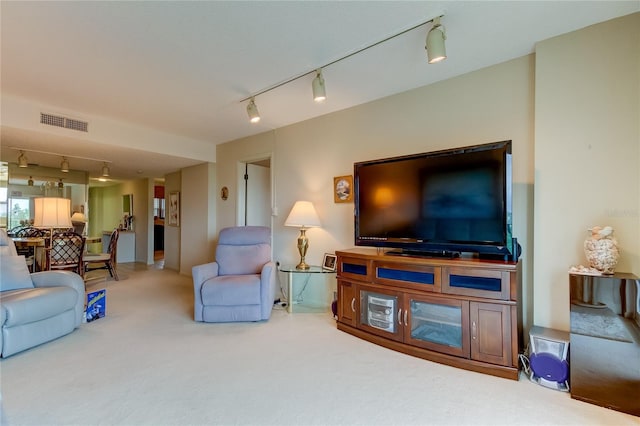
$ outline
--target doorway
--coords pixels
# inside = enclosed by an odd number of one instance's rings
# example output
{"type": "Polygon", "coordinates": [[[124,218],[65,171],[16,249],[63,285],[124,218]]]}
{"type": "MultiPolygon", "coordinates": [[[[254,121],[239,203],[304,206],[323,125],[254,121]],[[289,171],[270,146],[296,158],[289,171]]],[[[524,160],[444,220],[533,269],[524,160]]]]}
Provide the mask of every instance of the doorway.
{"type": "Polygon", "coordinates": [[[271,228],[272,196],[271,156],[256,159],[245,162],[239,163],[238,172],[238,215],[236,219],[237,226],[266,226],[271,228]]]}
{"type": "Polygon", "coordinates": [[[155,265],[160,268],[164,267],[164,231],[166,207],[164,189],[164,182],[157,180],[154,183],[154,199],[153,203],[154,209],[153,217],[154,221],[153,226],[154,231],[153,234],[153,241],[154,255],[153,260],[155,265]]]}

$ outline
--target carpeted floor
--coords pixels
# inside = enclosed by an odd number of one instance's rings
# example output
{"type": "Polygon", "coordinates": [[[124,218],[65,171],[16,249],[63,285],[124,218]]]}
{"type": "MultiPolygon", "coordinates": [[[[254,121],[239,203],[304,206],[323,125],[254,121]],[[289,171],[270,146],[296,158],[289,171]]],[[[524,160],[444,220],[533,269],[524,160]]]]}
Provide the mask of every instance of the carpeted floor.
{"type": "Polygon", "coordinates": [[[571,399],[569,394],[544,388],[525,379],[513,381],[449,367],[394,352],[338,331],[330,313],[312,314],[288,314],[282,310],[274,310],[271,320],[261,323],[203,324],[192,321],[192,279],[170,272],[139,265],[120,265],[121,282],[99,277],[91,282],[89,289],[107,288],[107,317],[84,324],[72,334],[1,361],[3,424],[14,425],[446,425],[639,425],[639,418],[571,399]]]}

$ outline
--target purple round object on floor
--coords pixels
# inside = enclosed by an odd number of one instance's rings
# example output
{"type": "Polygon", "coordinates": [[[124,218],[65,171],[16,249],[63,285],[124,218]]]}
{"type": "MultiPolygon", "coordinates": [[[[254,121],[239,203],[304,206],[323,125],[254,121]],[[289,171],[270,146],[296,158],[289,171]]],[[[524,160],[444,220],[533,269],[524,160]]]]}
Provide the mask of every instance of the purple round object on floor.
{"type": "Polygon", "coordinates": [[[530,361],[530,365],[534,375],[549,381],[559,382],[563,382],[567,380],[569,375],[569,367],[567,362],[558,358],[551,354],[547,353],[531,354],[530,361]]]}

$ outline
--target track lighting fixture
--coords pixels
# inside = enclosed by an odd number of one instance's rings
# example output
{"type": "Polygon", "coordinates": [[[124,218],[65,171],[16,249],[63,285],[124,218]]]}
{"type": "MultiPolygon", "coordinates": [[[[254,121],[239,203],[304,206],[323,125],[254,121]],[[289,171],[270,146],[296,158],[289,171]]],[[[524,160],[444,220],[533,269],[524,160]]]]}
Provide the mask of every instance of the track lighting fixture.
{"type": "Polygon", "coordinates": [[[24,168],[28,167],[28,160],[23,151],[20,151],[20,154],[18,158],[18,165],[20,168],[24,168]]]}
{"type": "Polygon", "coordinates": [[[64,185],[62,180],[60,177],[58,184],[58,188],[61,189],[65,186],[64,185]]]}
{"type": "Polygon", "coordinates": [[[312,83],[313,99],[317,102],[323,102],[326,98],[325,82],[322,73],[321,69],[316,70],[316,76],[312,83]]]}
{"type": "Polygon", "coordinates": [[[425,48],[427,51],[428,60],[429,64],[437,63],[447,58],[446,53],[445,44],[446,36],[444,27],[440,23],[440,18],[438,17],[433,19],[433,26],[427,35],[425,48]]]}
{"type": "Polygon", "coordinates": [[[63,156],[63,160],[61,163],[61,170],[59,171],[67,173],[69,172],[69,163],[65,156],[64,158],[63,156]]]}
{"type": "Polygon", "coordinates": [[[104,164],[103,162],[102,172],[102,176],[105,177],[109,177],[110,175],[110,170],[106,162],[104,164]]]}
{"type": "Polygon", "coordinates": [[[28,186],[34,186],[34,181],[32,177],[33,176],[29,176],[28,183],[27,181],[28,186]]]}
{"type": "Polygon", "coordinates": [[[247,113],[249,117],[251,123],[256,123],[260,121],[260,116],[257,107],[255,103],[254,97],[253,96],[250,100],[249,104],[247,106],[247,113]]]}
{"type": "Polygon", "coordinates": [[[426,47],[429,64],[438,62],[446,59],[445,42],[446,37],[444,28],[440,23],[440,18],[444,15],[440,15],[406,29],[396,34],[390,36],[345,55],[313,70],[302,73],[254,93],[239,101],[241,102],[250,101],[247,106],[247,113],[252,123],[258,122],[261,119],[254,101],[255,97],[271,91],[280,87],[307,76],[315,72],[316,75],[312,82],[312,88],[314,101],[319,102],[326,100],[326,92],[325,83],[322,73],[323,69],[388,41],[430,23],[434,24],[426,37],[426,47]]]}

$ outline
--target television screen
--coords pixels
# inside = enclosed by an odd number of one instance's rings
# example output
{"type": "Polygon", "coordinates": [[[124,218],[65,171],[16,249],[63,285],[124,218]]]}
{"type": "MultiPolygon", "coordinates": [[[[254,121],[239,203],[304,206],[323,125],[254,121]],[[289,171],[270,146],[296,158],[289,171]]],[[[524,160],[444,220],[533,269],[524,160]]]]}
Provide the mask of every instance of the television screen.
{"type": "Polygon", "coordinates": [[[510,254],[511,246],[511,141],[356,163],[354,167],[355,185],[355,234],[356,245],[400,248],[407,250],[434,252],[442,251],[496,254],[510,254]]]}

